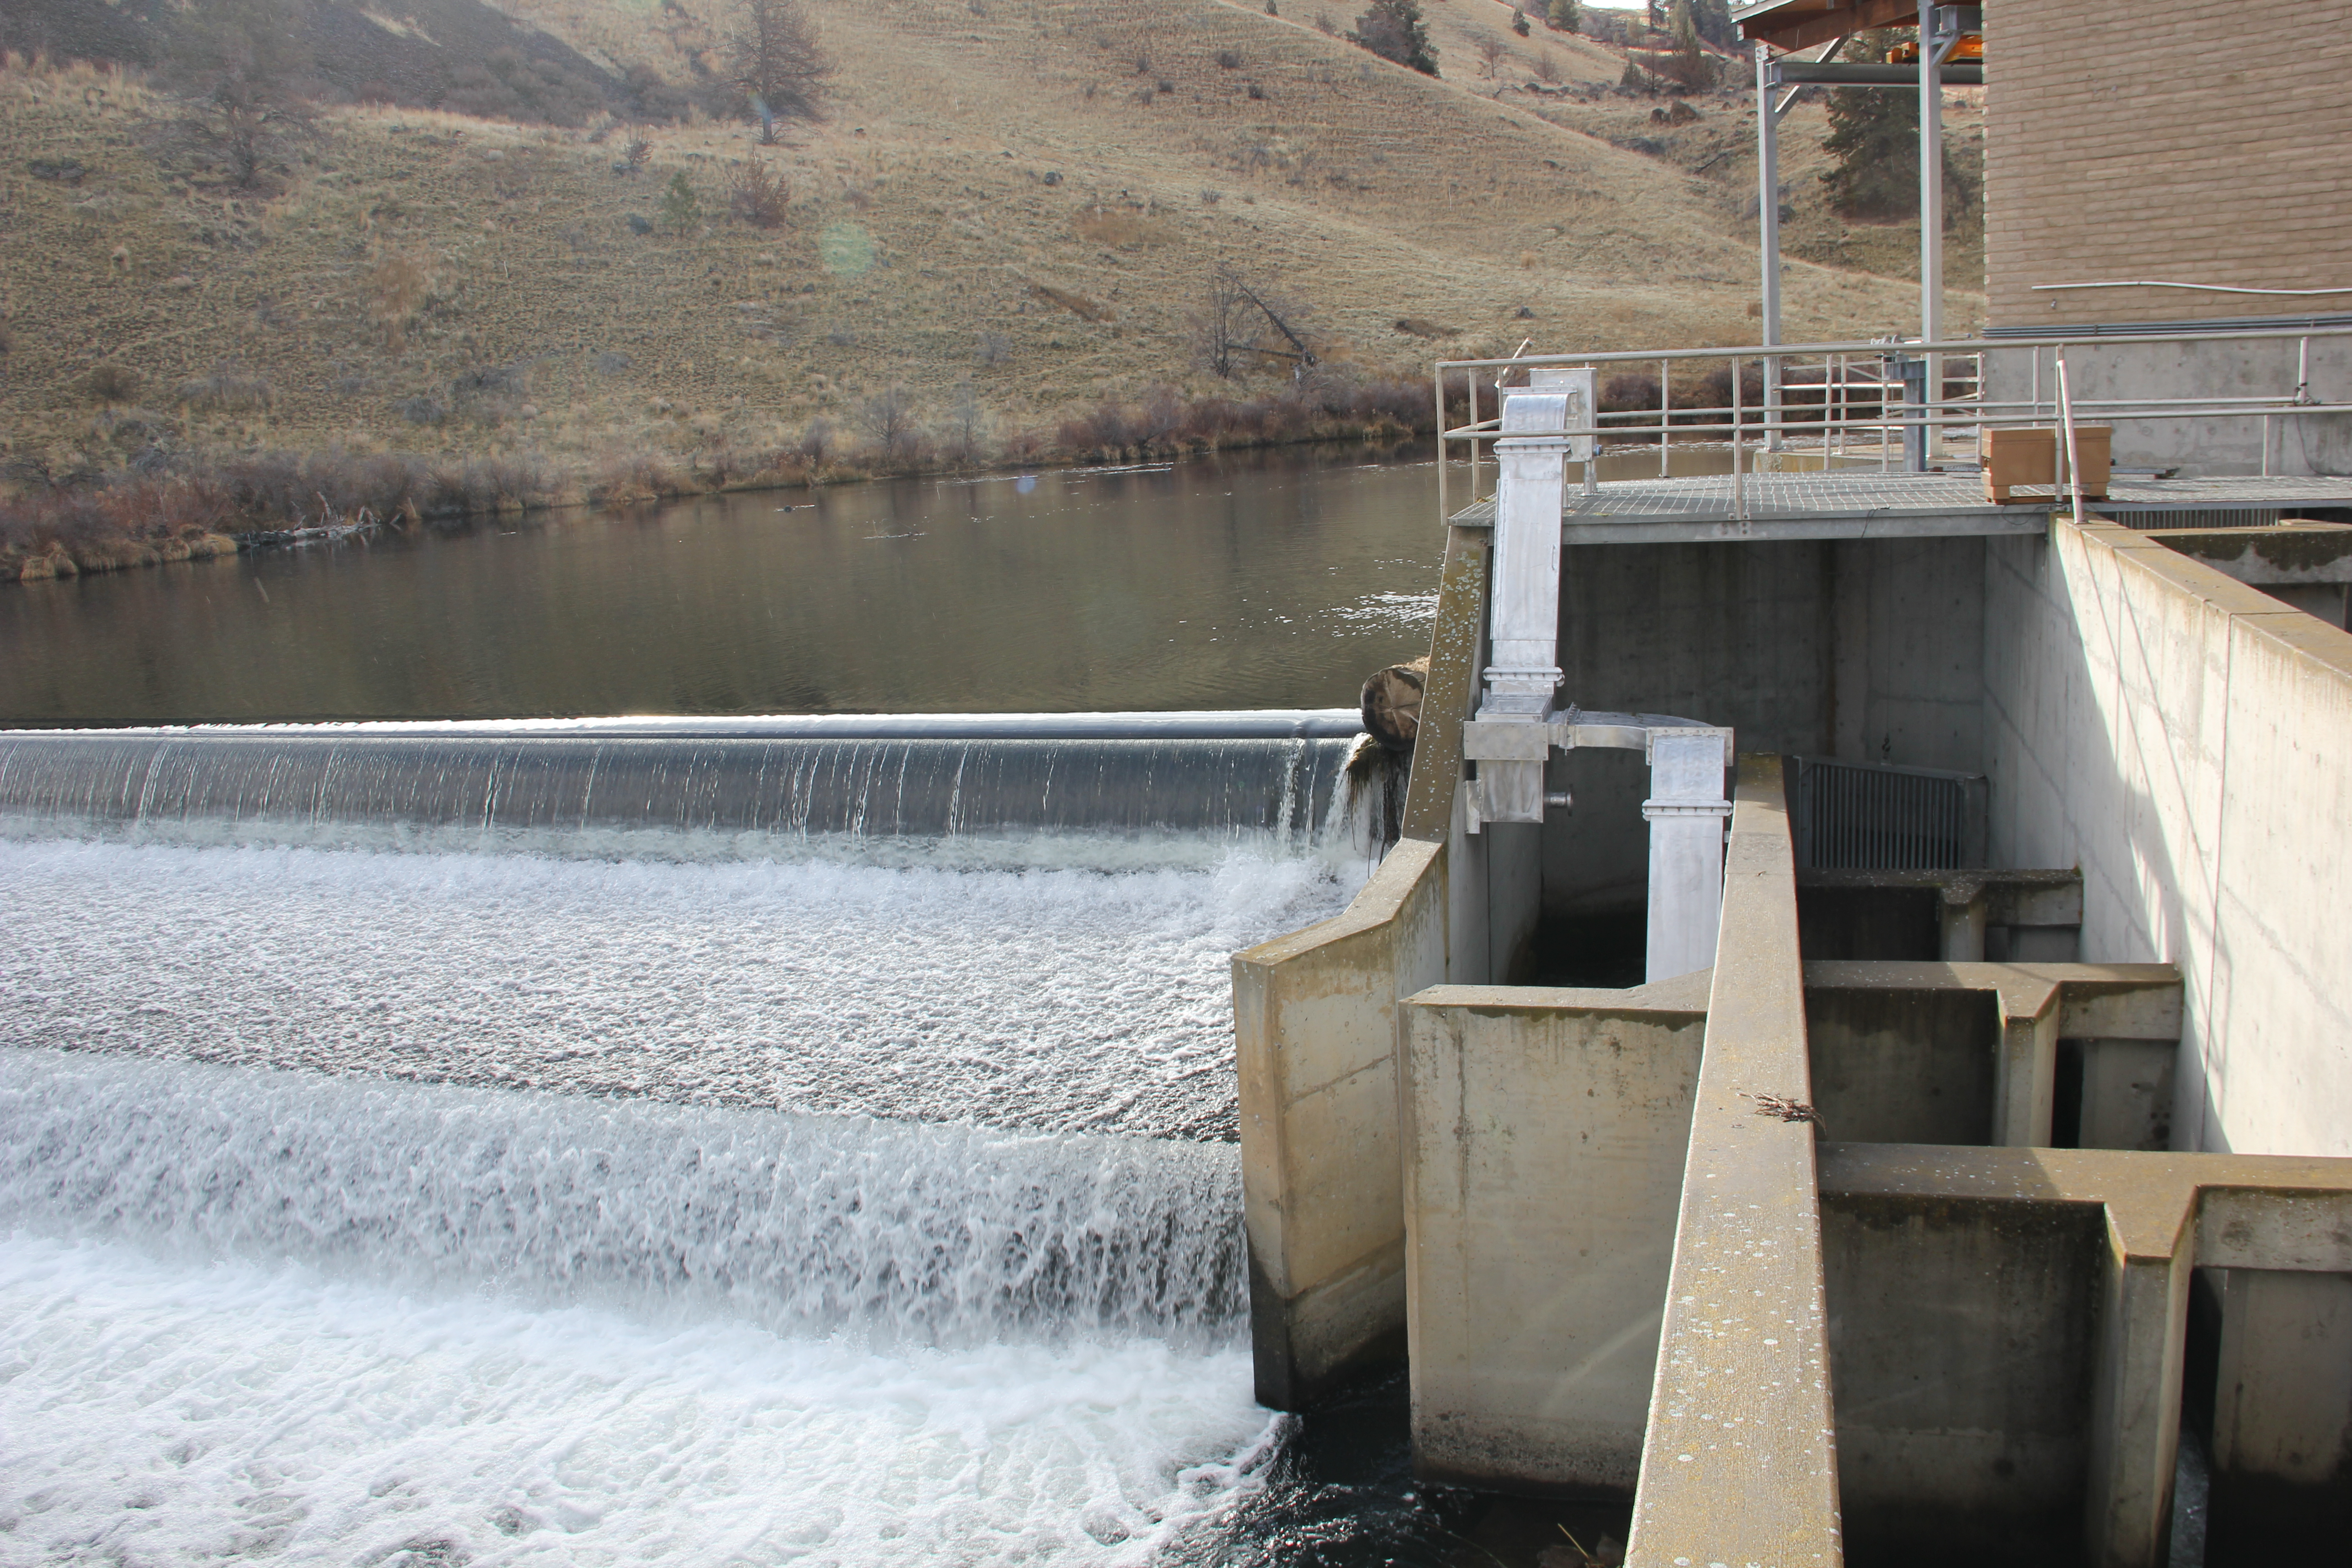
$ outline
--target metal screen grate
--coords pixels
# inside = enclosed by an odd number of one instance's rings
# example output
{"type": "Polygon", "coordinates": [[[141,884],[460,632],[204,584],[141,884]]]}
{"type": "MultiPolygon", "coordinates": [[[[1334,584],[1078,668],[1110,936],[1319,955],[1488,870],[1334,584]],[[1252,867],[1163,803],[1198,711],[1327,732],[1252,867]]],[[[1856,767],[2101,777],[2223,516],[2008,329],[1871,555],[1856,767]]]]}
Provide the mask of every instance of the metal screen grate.
{"type": "Polygon", "coordinates": [[[2278,524],[2282,514],[2279,508],[2129,509],[2109,507],[2104,509],[2113,521],[2137,530],[2168,529],[2207,529],[2271,527],[2278,524]]]}
{"type": "Polygon", "coordinates": [[[1793,807],[1796,863],[1801,868],[1855,869],[1960,869],[1984,864],[1986,781],[1982,775],[1797,756],[1793,807]]]}

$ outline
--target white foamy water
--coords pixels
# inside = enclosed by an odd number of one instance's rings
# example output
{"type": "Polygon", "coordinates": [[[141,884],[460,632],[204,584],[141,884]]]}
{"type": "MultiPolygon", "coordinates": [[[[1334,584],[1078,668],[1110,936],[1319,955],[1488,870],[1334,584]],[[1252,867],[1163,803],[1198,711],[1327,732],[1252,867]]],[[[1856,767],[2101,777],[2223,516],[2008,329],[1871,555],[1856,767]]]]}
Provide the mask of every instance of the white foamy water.
{"type": "Polygon", "coordinates": [[[198,823],[0,837],[0,1562],[453,1563],[1146,1563],[1171,1541],[1213,1538],[1283,1430],[1252,1398],[1234,1101],[1228,955],[1343,908],[1362,867],[1196,835],[1034,835],[877,843],[811,837],[784,861],[761,836],[630,829],[481,835],[359,820],[302,828],[198,823]]]}
{"type": "Polygon", "coordinates": [[[1066,1133],[1032,1133],[391,1082],[82,1053],[0,1050],[0,1224],[135,1244],[174,1258],[288,1259],[425,1289],[481,1286],[546,1306],[587,1301],[643,1315],[720,1314],[776,1330],[952,1345],[1120,1330],[1201,1344],[1224,1343],[1246,1310],[1237,1153],[1230,1145],[1066,1133]]]}
{"type": "Polygon", "coordinates": [[[1234,1113],[1228,970],[1232,952],[1341,909],[1352,884],[1323,859],[1232,852],[1210,865],[1015,870],[827,862],[601,860],[520,855],[24,839],[0,841],[0,1042],[688,1101],[1191,1137],[1231,1138],[1234,1113]]]}
{"type": "Polygon", "coordinates": [[[84,1053],[0,1049],[0,1563],[173,1563],[222,1557],[362,1563],[1137,1563],[1249,1488],[1279,1428],[1250,1397],[1234,1152],[1200,1143],[910,1124],[391,1082],[84,1053]]]}
{"type": "Polygon", "coordinates": [[[636,1564],[1142,1563],[1171,1531],[1218,1508],[1270,1433],[1269,1416],[1252,1403],[1244,1352],[1179,1352],[1151,1341],[878,1352],[841,1339],[793,1340],[731,1322],[652,1326],[596,1309],[527,1309],[473,1296],[406,1295],[279,1265],[165,1263],[119,1246],[18,1235],[0,1242],[0,1562],[155,1563],[247,1558],[295,1563],[636,1564]]]}

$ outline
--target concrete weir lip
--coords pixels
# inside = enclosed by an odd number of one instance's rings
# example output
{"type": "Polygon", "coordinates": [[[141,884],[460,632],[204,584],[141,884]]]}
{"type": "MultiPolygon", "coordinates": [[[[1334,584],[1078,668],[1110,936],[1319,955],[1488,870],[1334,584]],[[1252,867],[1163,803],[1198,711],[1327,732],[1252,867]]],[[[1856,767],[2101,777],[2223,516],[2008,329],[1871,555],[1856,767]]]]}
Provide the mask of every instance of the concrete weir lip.
{"type": "Polygon", "coordinates": [[[1352,709],[1020,713],[749,715],[630,715],[537,719],[380,721],[131,727],[96,730],[0,729],[0,740],[57,737],[109,738],[365,740],[417,738],[518,740],[577,736],[602,739],[896,740],[1016,739],[1023,740],[1345,739],[1362,732],[1360,714],[1352,709]]]}

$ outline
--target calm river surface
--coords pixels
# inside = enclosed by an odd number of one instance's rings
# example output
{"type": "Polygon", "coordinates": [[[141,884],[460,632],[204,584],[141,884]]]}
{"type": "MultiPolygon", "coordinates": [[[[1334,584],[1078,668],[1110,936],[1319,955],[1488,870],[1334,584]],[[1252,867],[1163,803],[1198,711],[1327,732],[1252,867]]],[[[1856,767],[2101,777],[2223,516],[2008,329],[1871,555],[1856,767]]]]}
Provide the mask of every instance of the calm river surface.
{"type": "Polygon", "coordinates": [[[1122,470],[1087,469],[739,494],[619,513],[559,513],[465,533],[260,553],[0,590],[0,723],[57,725],[237,721],[674,713],[1008,711],[1351,706],[1371,668],[1425,650],[1443,545],[1430,460],[1378,461],[1355,449],[1243,454],[1122,470]]]}

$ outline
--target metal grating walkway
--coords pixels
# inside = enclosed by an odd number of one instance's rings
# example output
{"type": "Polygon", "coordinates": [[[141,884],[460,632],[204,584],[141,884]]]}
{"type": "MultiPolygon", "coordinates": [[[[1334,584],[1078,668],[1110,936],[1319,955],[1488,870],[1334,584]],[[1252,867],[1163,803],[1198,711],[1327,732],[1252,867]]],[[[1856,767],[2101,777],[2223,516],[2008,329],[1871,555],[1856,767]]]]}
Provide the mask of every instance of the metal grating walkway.
{"type": "MultiPolygon", "coordinates": [[[[1706,542],[1718,540],[1827,539],[2041,533],[2055,501],[1990,504],[1977,473],[1813,472],[1747,475],[1743,480],[1746,517],[1735,516],[1734,482],[1729,474],[1605,482],[1589,495],[1570,484],[1563,510],[1566,537],[1570,543],[1706,542]]],[[[2221,477],[2171,479],[2118,478],[2112,482],[2106,500],[2088,503],[2100,516],[2136,526],[2154,527],[2225,513],[2250,522],[2271,522],[2303,509],[2352,507],[2352,479],[2320,477],[2221,477]]],[[[1494,503],[1486,500],[1457,512],[1453,521],[1463,526],[1492,526],[1494,503]]]]}

